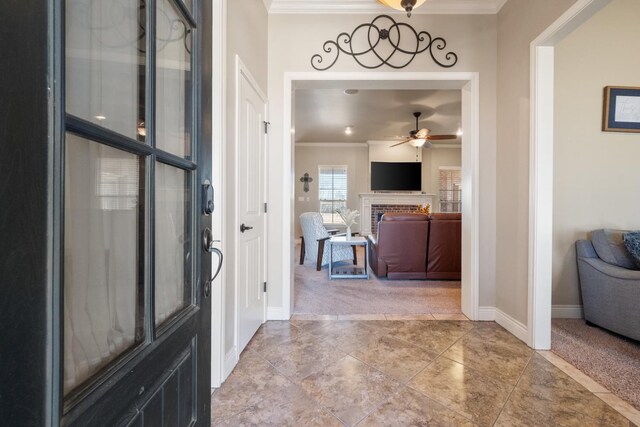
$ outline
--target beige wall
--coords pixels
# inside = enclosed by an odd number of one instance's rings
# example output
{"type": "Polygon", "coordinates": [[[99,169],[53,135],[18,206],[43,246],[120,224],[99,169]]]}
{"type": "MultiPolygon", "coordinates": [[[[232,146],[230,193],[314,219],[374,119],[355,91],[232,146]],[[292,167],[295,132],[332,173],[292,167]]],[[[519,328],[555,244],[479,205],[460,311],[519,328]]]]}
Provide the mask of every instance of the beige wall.
{"type": "Polygon", "coordinates": [[[239,56],[254,78],[262,91],[266,94],[267,88],[267,27],[268,21],[266,9],[262,0],[226,1],[227,6],[226,75],[226,109],[225,113],[226,125],[226,143],[224,147],[226,164],[224,205],[226,224],[224,236],[225,244],[225,337],[224,348],[225,354],[233,348],[235,336],[235,280],[233,268],[235,261],[234,252],[236,247],[235,240],[237,236],[236,230],[228,225],[233,223],[236,214],[235,207],[235,192],[236,184],[233,179],[233,169],[236,131],[235,127],[236,117],[236,63],[235,56],[239,56]]]}
{"type": "Polygon", "coordinates": [[[498,14],[498,62],[497,113],[496,210],[497,214],[496,237],[496,307],[508,315],[523,323],[527,324],[528,273],[529,162],[530,92],[530,43],[555,20],[573,4],[575,0],[509,0],[498,14]]]}
{"type": "Polygon", "coordinates": [[[433,200],[432,212],[439,212],[439,168],[442,166],[462,166],[461,148],[433,148],[423,150],[423,177],[422,190],[427,193],[436,195],[433,200]]]}
{"type": "MultiPolygon", "coordinates": [[[[420,55],[404,70],[394,70],[388,67],[369,71],[359,66],[349,57],[341,57],[331,71],[341,72],[430,72],[453,71],[478,72],[480,85],[480,193],[480,244],[483,249],[480,254],[480,306],[494,306],[495,258],[495,169],[496,108],[497,20],[496,15],[413,15],[410,22],[415,28],[429,30],[431,34],[444,37],[447,41],[448,47],[459,55],[458,64],[447,71],[432,62],[428,55],[420,55]]],[[[284,117],[284,78],[286,72],[315,72],[310,63],[311,56],[321,52],[324,41],[335,39],[340,32],[351,31],[358,25],[371,21],[373,15],[348,14],[320,15],[289,15],[271,14],[269,18],[269,85],[270,119],[272,126],[269,159],[270,171],[269,194],[272,218],[283,218],[283,209],[295,195],[282,193],[286,180],[295,179],[291,171],[290,159],[284,155],[285,144],[291,144],[290,133],[282,128],[284,117]]],[[[278,286],[289,272],[285,265],[293,262],[294,256],[291,239],[283,239],[284,230],[293,230],[293,224],[283,223],[269,227],[269,253],[278,254],[283,253],[288,244],[291,257],[289,261],[269,263],[268,280],[275,285],[270,288],[269,303],[270,310],[282,309],[282,288],[278,286]]]]}
{"type": "MultiPolygon", "coordinates": [[[[302,235],[299,223],[299,215],[305,212],[317,212],[319,208],[318,179],[318,165],[347,165],[347,182],[348,188],[347,207],[352,210],[359,209],[359,193],[366,192],[369,184],[369,169],[368,146],[356,147],[341,147],[337,146],[325,147],[312,147],[296,146],[295,173],[296,180],[294,184],[295,194],[295,214],[296,236],[302,235]],[[303,192],[303,183],[298,180],[306,172],[315,180],[309,184],[309,192],[303,192]],[[299,201],[300,196],[305,201],[299,201]]],[[[356,225],[351,231],[358,231],[360,225],[356,225]]]]}
{"type": "Polygon", "coordinates": [[[585,238],[589,231],[599,228],[640,229],[640,168],[637,163],[640,158],[640,134],[601,132],[603,89],[606,85],[640,86],[640,56],[637,51],[640,44],[640,2],[636,0],[615,0],[556,46],[555,71],[556,75],[554,167],[553,301],[554,305],[581,305],[578,282],[574,244],[577,239],[585,238]]]}

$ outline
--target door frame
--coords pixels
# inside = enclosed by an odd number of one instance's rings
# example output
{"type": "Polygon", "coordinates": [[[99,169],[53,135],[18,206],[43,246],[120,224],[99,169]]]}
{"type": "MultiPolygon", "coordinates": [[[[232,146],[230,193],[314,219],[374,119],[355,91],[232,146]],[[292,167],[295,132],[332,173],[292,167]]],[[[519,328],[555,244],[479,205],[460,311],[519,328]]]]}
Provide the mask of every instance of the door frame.
{"type": "MultiPolygon", "coordinates": [[[[248,68],[237,53],[235,59],[235,123],[234,154],[235,158],[234,167],[234,177],[235,189],[239,189],[239,143],[241,106],[241,79],[246,79],[247,83],[255,90],[264,106],[264,120],[268,123],[268,115],[269,107],[267,97],[264,93],[248,68]]],[[[240,285],[238,281],[239,263],[239,240],[238,231],[240,227],[239,210],[239,199],[236,195],[235,199],[233,225],[230,231],[234,244],[234,325],[234,356],[233,365],[237,364],[240,355],[239,342],[239,332],[240,302],[238,298],[238,289],[240,285]]],[[[264,132],[264,146],[262,178],[264,204],[268,201],[267,186],[268,133],[264,132]]],[[[267,217],[266,212],[263,216],[263,276],[265,283],[267,280],[267,247],[268,242],[267,217]]],[[[262,323],[267,320],[267,292],[264,292],[262,323]]]]}
{"type": "MultiPolygon", "coordinates": [[[[222,0],[212,1],[213,15],[212,89],[213,93],[212,118],[212,175],[211,179],[215,190],[214,197],[215,209],[212,215],[212,231],[214,238],[221,240],[219,244],[221,251],[226,254],[228,233],[225,231],[228,218],[225,212],[225,178],[227,172],[226,161],[226,139],[227,135],[226,118],[227,93],[226,88],[226,54],[227,0],[222,0]]],[[[211,388],[219,388],[224,379],[224,353],[225,331],[224,322],[226,310],[225,302],[226,294],[225,286],[227,275],[227,266],[223,264],[220,273],[212,284],[211,299],[212,310],[211,333],[211,388]]]]}
{"type": "Polygon", "coordinates": [[[551,346],[553,243],[553,204],[554,124],[554,46],[608,4],[612,0],[578,0],[567,11],[533,41],[530,46],[530,69],[531,81],[530,92],[531,106],[530,110],[529,197],[529,242],[528,281],[528,345],[535,349],[548,350],[551,346]]]}
{"type": "Polygon", "coordinates": [[[463,181],[470,190],[463,193],[462,289],[461,306],[463,312],[470,320],[480,320],[479,293],[479,195],[479,151],[480,77],[478,72],[289,72],[285,72],[284,77],[283,135],[284,165],[290,165],[284,180],[283,196],[282,240],[286,242],[283,246],[282,263],[283,273],[282,312],[270,314],[269,319],[289,319],[294,307],[293,292],[295,263],[293,255],[293,244],[295,237],[295,211],[293,177],[295,166],[295,136],[293,132],[294,94],[296,83],[331,81],[363,81],[382,82],[386,84],[414,82],[418,83],[433,82],[450,82],[458,84],[462,94],[462,126],[466,141],[462,145],[463,181]]]}

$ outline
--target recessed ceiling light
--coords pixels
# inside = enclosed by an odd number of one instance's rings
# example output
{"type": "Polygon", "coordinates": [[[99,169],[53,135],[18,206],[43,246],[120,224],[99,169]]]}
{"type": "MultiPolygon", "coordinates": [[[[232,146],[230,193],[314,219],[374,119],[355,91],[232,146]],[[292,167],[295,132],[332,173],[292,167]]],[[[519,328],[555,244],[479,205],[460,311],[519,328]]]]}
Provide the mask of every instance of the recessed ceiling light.
{"type": "Polygon", "coordinates": [[[106,120],[106,116],[102,114],[98,114],[93,117],[99,121],[101,121],[106,120]]]}
{"type": "Polygon", "coordinates": [[[357,89],[345,89],[344,92],[344,94],[349,95],[355,95],[359,93],[359,90],[357,89]]]}
{"type": "Polygon", "coordinates": [[[351,135],[353,132],[353,126],[346,126],[344,131],[346,135],[351,135]]]}

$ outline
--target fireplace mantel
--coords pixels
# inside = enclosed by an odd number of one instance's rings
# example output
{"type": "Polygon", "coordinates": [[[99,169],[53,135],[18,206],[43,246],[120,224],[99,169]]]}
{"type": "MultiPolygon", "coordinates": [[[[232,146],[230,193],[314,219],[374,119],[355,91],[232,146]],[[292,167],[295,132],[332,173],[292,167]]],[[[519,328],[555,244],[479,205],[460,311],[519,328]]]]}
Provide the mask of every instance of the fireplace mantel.
{"type": "Polygon", "coordinates": [[[414,193],[359,193],[360,201],[360,217],[361,223],[360,234],[365,236],[373,233],[375,228],[374,221],[372,217],[372,206],[377,205],[382,205],[391,207],[395,206],[399,207],[402,211],[409,211],[409,209],[403,209],[404,206],[414,208],[418,205],[430,204],[433,212],[433,206],[434,194],[414,193]]]}

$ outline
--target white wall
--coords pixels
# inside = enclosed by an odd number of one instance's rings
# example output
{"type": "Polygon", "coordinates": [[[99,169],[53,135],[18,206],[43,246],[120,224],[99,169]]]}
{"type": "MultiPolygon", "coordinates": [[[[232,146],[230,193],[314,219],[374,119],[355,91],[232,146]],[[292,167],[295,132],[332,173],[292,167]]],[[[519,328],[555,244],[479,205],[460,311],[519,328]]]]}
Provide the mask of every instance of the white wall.
{"type": "Polygon", "coordinates": [[[529,160],[530,98],[530,43],[566,10],[573,4],[575,0],[509,0],[498,14],[498,80],[497,95],[498,109],[497,113],[496,206],[497,217],[496,232],[496,287],[495,291],[496,307],[509,316],[526,325],[528,314],[528,278],[529,160]]]}
{"type": "MultiPolygon", "coordinates": [[[[296,146],[295,173],[296,180],[294,181],[295,197],[295,212],[296,238],[302,234],[299,223],[299,215],[305,212],[315,212],[319,211],[318,174],[318,165],[347,165],[347,183],[348,187],[347,202],[347,207],[352,210],[359,209],[359,193],[367,192],[369,183],[369,166],[368,147],[364,145],[360,147],[347,146],[339,147],[346,144],[337,143],[331,146],[296,146]],[[298,180],[306,172],[315,180],[309,184],[309,192],[303,192],[303,183],[298,180]],[[300,196],[305,201],[299,201],[300,196]]],[[[359,231],[358,223],[351,231],[359,231]]]]}
{"type": "Polygon", "coordinates": [[[600,228],[640,229],[640,168],[637,163],[640,158],[640,134],[602,132],[603,88],[608,85],[640,86],[640,56],[637,51],[640,44],[640,2],[636,0],[615,0],[556,46],[555,68],[556,78],[554,164],[553,301],[554,305],[581,305],[577,273],[574,244],[576,240],[586,238],[589,231],[600,228]]]}
{"type": "Polygon", "coordinates": [[[225,146],[225,193],[223,202],[225,211],[225,227],[223,239],[225,243],[224,282],[225,290],[225,331],[224,350],[225,354],[234,348],[235,336],[235,294],[236,280],[233,269],[235,261],[234,253],[236,246],[237,232],[233,226],[236,215],[235,206],[236,185],[233,172],[236,131],[236,63],[235,58],[238,54],[252,75],[262,91],[266,94],[267,82],[267,27],[268,21],[266,9],[262,0],[243,0],[241,1],[227,1],[226,92],[226,131],[227,138],[225,146]]]}
{"type": "MultiPolygon", "coordinates": [[[[496,110],[497,17],[490,15],[465,15],[445,16],[413,15],[408,22],[417,29],[430,31],[434,36],[443,36],[447,41],[449,48],[458,54],[459,62],[448,71],[478,72],[480,85],[480,207],[480,245],[483,249],[480,254],[480,306],[494,306],[495,256],[495,164],[496,110]]],[[[288,158],[283,155],[285,144],[291,144],[290,137],[286,137],[282,127],[284,102],[284,76],[286,72],[313,72],[310,62],[312,55],[322,52],[322,46],[325,41],[335,39],[340,32],[351,31],[358,25],[371,21],[373,15],[346,14],[340,15],[269,15],[269,82],[270,118],[272,128],[269,158],[270,172],[269,193],[272,218],[282,218],[284,205],[288,205],[294,194],[283,194],[286,180],[294,180],[288,158]]],[[[291,253],[291,264],[294,256],[290,241],[282,239],[284,231],[290,229],[293,225],[272,221],[269,231],[269,250],[270,254],[291,253]]],[[[278,286],[289,272],[284,269],[284,263],[273,262],[269,266],[269,281],[275,285],[270,288],[269,305],[272,310],[282,309],[282,288],[278,286]]],[[[415,58],[413,63],[397,73],[408,72],[445,71],[435,64],[427,54],[415,58]]],[[[342,57],[330,71],[355,72],[366,72],[349,57],[342,57]]],[[[394,72],[389,67],[383,67],[376,71],[394,72]]],[[[407,21],[406,17],[396,15],[398,20],[407,21]]]]}

